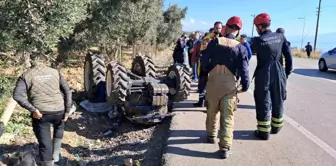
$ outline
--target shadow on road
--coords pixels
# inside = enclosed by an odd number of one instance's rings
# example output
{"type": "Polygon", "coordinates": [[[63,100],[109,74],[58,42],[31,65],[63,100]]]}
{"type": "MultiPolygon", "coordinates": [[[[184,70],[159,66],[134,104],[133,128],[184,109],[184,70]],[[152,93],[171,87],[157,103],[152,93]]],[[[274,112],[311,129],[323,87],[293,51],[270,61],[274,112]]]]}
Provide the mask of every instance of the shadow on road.
{"type": "Polygon", "coordinates": [[[234,140],[259,140],[259,139],[255,137],[254,132],[254,130],[238,130],[234,131],[234,140]]]}
{"type": "MultiPolygon", "coordinates": [[[[237,107],[239,109],[248,109],[255,110],[255,105],[250,105],[238,104],[237,107]]],[[[239,111],[239,110],[238,109],[238,111],[239,111]]]]}
{"type": "MultiPolygon", "coordinates": [[[[174,146],[176,145],[189,144],[207,144],[207,135],[205,130],[173,130],[170,135],[170,139],[167,141],[168,147],[167,152],[173,154],[185,156],[196,157],[209,158],[218,159],[219,157],[217,153],[219,152],[205,152],[187,149],[179,147],[174,146]]],[[[234,140],[258,140],[254,135],[254,131],[250,130],[236,130],[238,131],[234,131],[234,140]]]]}
{"type": "Polygon", "coordinates": [[[173,112],[203,112],[207,109],[204,107],[194,107],[193,104],[199,102],[196,100],[186,100],[188,101],[184,101],[179,103],[174,103],[173,110],[173,112]]]}
{"type": "Polygon", "coordinates": [[[322,72],[317,69],[296,69],[292,72],[294,73],[306,76],[312,77],[323,78],[332,80],[336,80],[336,71],[332,70],[331,70],[327,72],[322,72]]]}
{"type": "Polygon", "coordinates": [[[198,151],[187,149],[182,148],[178,147],[169,146],[168,149],[169,149],[169,153],[175,154],[177,155],[193,157],[202,158],[216,159],[220,159],[218,154],[218,150],[217,152],[204,152],[198,151]]]}

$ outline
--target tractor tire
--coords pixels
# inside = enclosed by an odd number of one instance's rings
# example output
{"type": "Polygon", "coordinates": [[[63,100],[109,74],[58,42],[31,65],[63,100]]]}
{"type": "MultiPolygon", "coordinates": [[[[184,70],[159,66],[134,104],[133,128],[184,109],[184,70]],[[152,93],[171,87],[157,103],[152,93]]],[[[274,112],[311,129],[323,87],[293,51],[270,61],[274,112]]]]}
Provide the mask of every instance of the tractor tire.
{"type": "Polygon", "coordinates": [[[156,78],[156,71],[157,71],[153,60],[150,57],[146,56],[136,56],[133,61],[132,64],[131,72],[139,76],[145,77],[149,77],[156,78]]]}
{"type": "Polygon", "coordinates": [[[106,76],[105,69],[105,65],[104,60],[102,55],[98,54],[94,53],[96,54],[88,54],[85,59],[84,72],[84,87],[86,96],[90,99],[90,98],[94,98],[94,94],[96,93],[98,89],[97,85],[102,82],[105,82],[106,76]]]}
{"type": "Polygon", "coordinates": [[[172,85],[170,85],[169,90],[169,99],[174,102],[180,102],[186,100],[190,93],[191,87],[191,75],[188,71],[183,65],[179,64],[175,64],[171,66],[170,66],[167,73],[167,77],[172,80],[172,85]]]}
{"type": "Polygon", "coordinates": [[[128,77],[126,68],[118,62],[117,61],[113,61],[108,64],[107,68],[106,77],[107,75],[106,82],[106,99],[108,103],[115,105],[123,105],[126,99],[128,92],[130,84],[130,78],[128,77]]]}

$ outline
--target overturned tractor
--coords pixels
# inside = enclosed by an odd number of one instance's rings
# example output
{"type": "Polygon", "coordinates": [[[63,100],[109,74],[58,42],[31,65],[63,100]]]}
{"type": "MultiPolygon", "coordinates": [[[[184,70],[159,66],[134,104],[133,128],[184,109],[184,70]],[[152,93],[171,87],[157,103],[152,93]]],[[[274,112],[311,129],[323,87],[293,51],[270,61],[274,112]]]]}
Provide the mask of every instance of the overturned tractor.
{"type": "Polygon", "coordinates": [[[119,61],[111,61],[106,67],[106,73],[105,68],[104,60],[100,53],[95,51],[90,51],[86,58],[85,66],[84,79],[85,90],[88,98],[93,102],[100,101],[104,98],[110,104],[116,106],[116,108],[112,114],[116,117],[121,113],[123,115],[129,120],[135,123],[147,125],[151,125],[160,122],[167,116],[172,116],[171,110],[174,102],[180,102],[186,100],[189,95],[191,88],[191,76],[190,69],[181,64],[174,64],[168,67],[168,70],[158,69],[151,58],[147,56],[138,56],[133,59],[132,67],[128,71],[119,61]]]}

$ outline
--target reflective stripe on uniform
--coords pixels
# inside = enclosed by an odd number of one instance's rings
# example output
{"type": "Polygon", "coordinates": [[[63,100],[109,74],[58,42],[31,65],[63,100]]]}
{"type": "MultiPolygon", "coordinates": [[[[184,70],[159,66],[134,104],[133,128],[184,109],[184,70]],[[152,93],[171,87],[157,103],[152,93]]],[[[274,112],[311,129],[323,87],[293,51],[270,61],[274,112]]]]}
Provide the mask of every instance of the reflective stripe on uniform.
{"type": "Polygon", "coordinates": [[[274,127],[282,127],[283,125],[283,123],[279,124],[273,122],[270,124],[274,127]]]}
{"type": "Polygon", "coordinates": [[[272,121],[271,126],[280,128],[281,126],[282,128],[283,124],[284,118],[272,118],[272,121]]]}
{"type": "Polygon", "coordinates": [[[283,122],[284,118],[272,118],[272,121],[276,122],[281,123],[283,122]]]}
{"type": "Polygon", "coordinates": [[[257,126],[257,129],[262,132],[270,132],[271,130],[271,128],[269,128],[261,127],[257,126]]]}
{"type": "Polygon", "coordinates": [[[258,125],[270,125],[272,123],[269,121],[257,121],[258,125]]]}

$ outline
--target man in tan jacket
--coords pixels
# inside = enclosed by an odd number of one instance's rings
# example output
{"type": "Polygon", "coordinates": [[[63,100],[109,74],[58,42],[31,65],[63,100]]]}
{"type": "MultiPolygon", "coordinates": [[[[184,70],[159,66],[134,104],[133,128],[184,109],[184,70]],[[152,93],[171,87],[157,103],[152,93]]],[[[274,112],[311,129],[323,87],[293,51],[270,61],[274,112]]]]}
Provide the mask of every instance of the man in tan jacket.
{"type": "Polygon", "coordinates": [[[238,88],[237,80],[239,76],[241,79],[240,83],[242,87],[241,91],[244,92],[248,90],[250,81],[249,78],[248,57],[246,48],[234,39],[239,35],[239,32],[242,27],[242,22],[239,17],[233,16],[227,22],[224,37],[220,37],[216,38],[209,43],[206,50],[201,59],[204,71],[209,73],[206,89],[206,96],[208,103],[206,123],[206,129],[209,143],[215,143],[215,138],[217,135],[216,123],[217,123],[216,115],[220,111],[220,137],[219,146],[222,158],[227,158],[232,145],[234,125],[234,110],[236,109],[238,88]]]}

